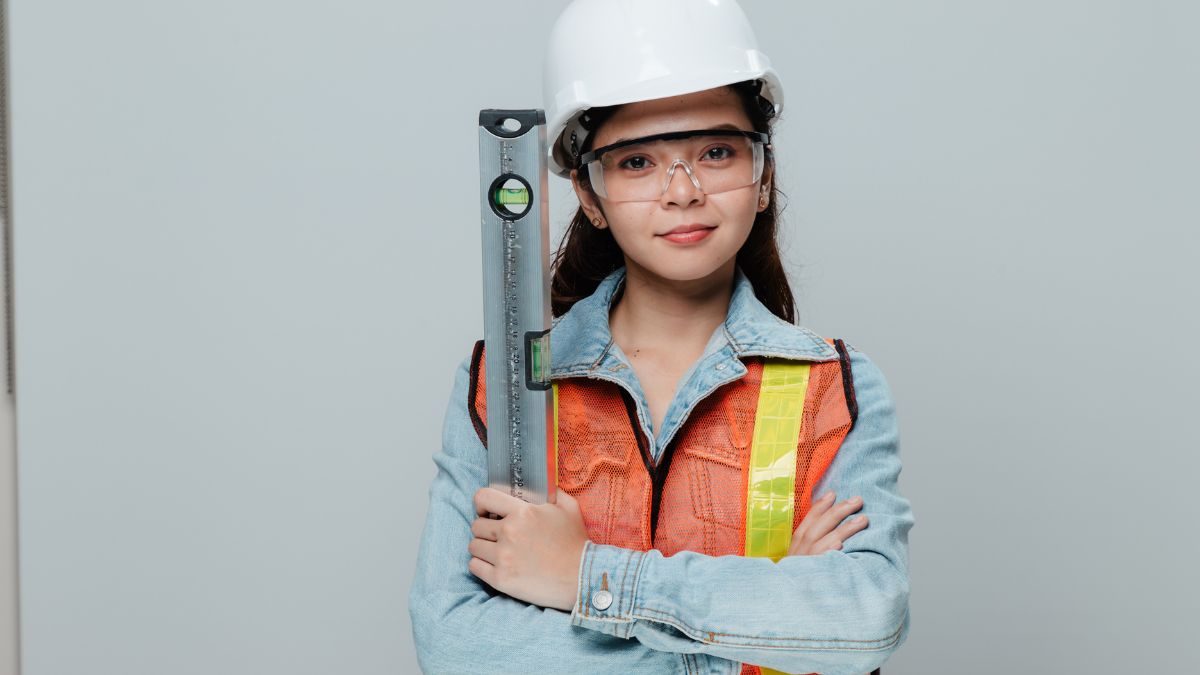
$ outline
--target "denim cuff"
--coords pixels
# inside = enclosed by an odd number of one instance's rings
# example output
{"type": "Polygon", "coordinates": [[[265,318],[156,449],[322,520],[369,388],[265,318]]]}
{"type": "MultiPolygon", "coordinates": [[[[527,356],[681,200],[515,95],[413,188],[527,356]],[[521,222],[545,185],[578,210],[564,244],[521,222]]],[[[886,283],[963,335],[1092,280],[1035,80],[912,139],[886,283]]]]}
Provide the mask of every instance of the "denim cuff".
{"type": "Polygon", "coordinates": [[[571,614],[571,624],[622,638],[630,638],[635,620],[632,615],[638,580],[645,556],[645,552],[609,545],[598,544],[588,540],[581,559],[578,582],[579,593],[571,614]]]}

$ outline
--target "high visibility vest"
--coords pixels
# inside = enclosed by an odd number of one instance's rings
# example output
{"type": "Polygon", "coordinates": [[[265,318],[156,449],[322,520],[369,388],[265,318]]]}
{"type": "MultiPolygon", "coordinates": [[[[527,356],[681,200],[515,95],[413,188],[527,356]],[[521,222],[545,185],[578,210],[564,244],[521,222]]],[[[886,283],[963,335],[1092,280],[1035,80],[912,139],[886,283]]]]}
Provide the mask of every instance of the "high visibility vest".
{"type": "MultiPolygon", "coordinates": [[[[858,416],[848,355],[843,341],[826,339],[841,355],[836,361],[806,362],[760,357],[745,358],[746,375],[719,388],[698,403],[655,463],[639,425],[634,401],[623,387],[609,380],[574,377],[554,381],[557,449],[557,486],[578,500],[589,538],[594,542],[639,550],[657,549],[666,557],[685,550],[716,556],[733,555],[768,557],[777,562],[789,549],[792,534],[811,507],[811,495],[858,416]]],[[[477,434],[486,447],[486,367],[482,339],[473,347],[468,407],[477,434]]],[[[744,663],[742,675],[767,675],[776,671],[744,663]]]]}

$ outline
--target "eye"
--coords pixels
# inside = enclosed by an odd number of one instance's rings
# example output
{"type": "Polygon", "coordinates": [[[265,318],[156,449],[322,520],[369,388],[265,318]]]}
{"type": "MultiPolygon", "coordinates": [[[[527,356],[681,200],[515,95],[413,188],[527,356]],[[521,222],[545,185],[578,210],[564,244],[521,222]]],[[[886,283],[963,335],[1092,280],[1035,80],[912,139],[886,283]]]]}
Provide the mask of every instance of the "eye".
{"type": "Polygon", "coordinates": [[[719,161],[730,158],[734,154],[734,150],[731,147],[724,145],[713,146],[705,150],[702,159],[712,161],[719,161]]]}
{"type": "Polygon", "coordinates": [[[647,157],[635,155],[627,158],[619,162],[617,166],[624,169],[629,169],[635,171],[639,171],[645,169],[648,165],[647,157]]]}

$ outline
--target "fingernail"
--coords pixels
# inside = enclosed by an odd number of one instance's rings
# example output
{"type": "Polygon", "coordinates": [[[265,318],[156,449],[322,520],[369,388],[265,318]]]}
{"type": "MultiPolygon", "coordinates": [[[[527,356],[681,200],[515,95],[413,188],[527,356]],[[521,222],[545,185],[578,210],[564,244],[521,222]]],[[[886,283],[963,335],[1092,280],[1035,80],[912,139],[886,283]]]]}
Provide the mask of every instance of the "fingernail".
{"type": "Polygon", "coordinates": [[[832,492],[826,492],[820,499],[820,501],[825,501],[832,498],[835,494],[832,492]]]}
{"type": "Polygon", "coordinates": [[[861,502],[861,497],[857,496],[856,496],[846,500],[851,504],[856,504],[861,502]]]}
{"type": "Polygon", "coordinates": [[[861,515],[854,518],[853,521],[856,524],[860,524],[864,522],[868,519],[864,516],[862,516],[861,515]]]}

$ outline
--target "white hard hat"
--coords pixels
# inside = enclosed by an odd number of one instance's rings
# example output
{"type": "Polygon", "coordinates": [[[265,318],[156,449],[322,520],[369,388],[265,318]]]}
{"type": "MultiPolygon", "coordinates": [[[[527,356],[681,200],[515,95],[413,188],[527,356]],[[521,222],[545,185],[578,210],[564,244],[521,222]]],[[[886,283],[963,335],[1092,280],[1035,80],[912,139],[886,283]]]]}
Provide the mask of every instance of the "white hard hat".
{"type": "Polygon", "coordinates": [[[761,94],[778,114],[783,108],[782,86],[766,55],[758,50],[755,35],[741,7],[733,0],[574,0],[561,14],[552,29],[545,58],[543,90],[546,113],[550,171],[568,178],[575,155],[589,132],[580,122],[580,114],[589,108],[622,104],[690,93],[748,80],[762,80],[761,94]]]}

